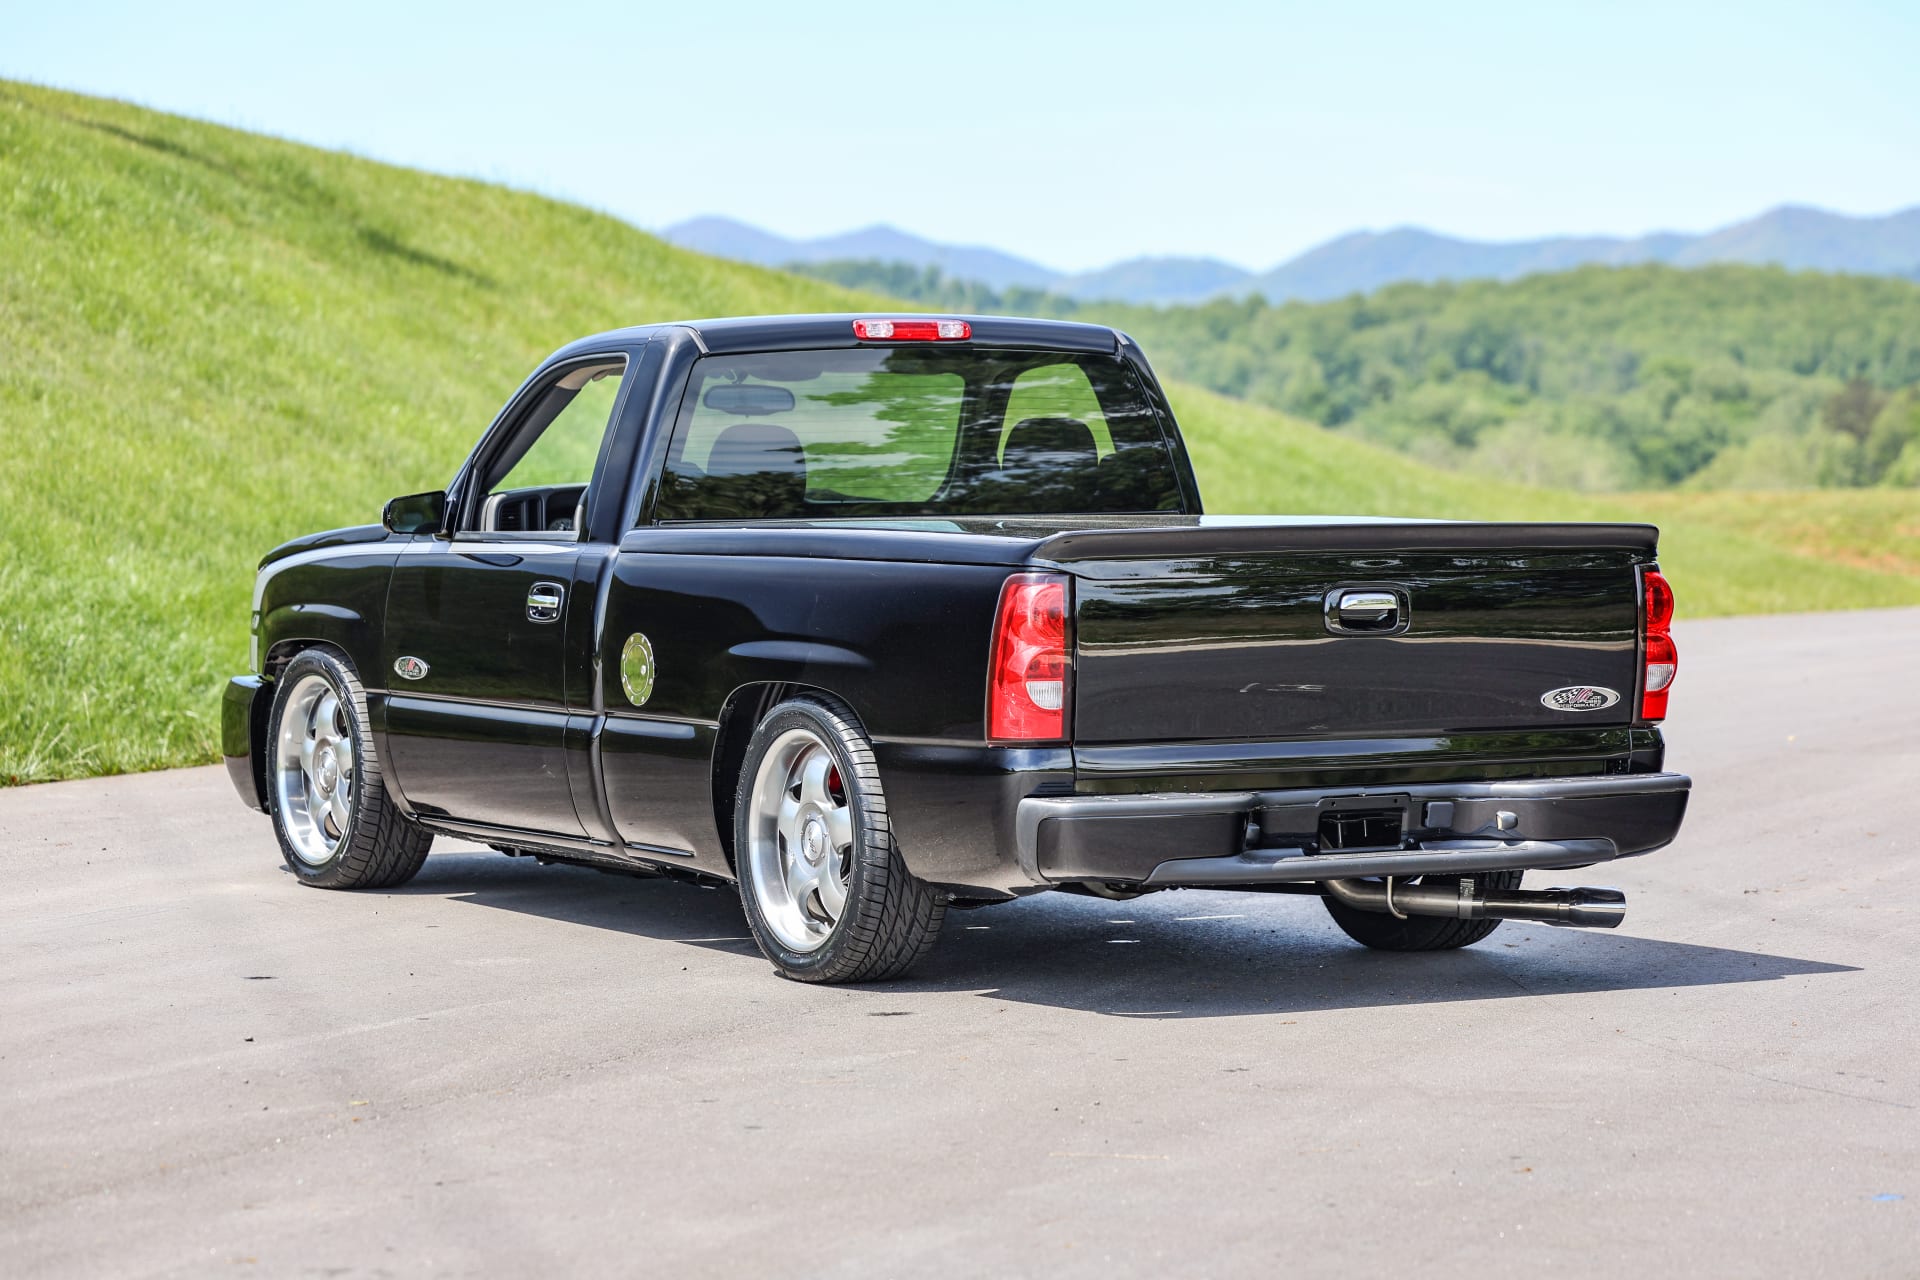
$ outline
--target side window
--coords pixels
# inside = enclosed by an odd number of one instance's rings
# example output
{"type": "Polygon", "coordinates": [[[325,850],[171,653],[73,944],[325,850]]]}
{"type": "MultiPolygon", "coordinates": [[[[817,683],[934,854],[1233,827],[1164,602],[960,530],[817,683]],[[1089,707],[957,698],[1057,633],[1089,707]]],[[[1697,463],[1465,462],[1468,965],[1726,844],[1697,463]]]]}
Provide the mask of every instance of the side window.
{"type": "Polygon", "coordinates": [[[589,483],[612,421],[625,366],[623,357],[571,366],[532,399],[531,407],[506,445],[489,461],[481,502],[470,524],[475,533],[506,533],[569,540],[577,538],[584,524],[589,483]]]}

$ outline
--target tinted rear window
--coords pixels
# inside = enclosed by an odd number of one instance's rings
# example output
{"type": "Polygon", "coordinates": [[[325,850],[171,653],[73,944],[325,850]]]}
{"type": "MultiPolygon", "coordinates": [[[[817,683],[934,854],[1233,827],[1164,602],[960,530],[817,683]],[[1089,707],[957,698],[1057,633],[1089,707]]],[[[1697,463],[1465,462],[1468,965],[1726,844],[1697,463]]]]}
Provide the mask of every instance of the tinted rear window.
{"type": "Polygon", "coordinates": [[[1096,514],[1182,510],[1178,484],[1162,428],[1129,367],[1111,355],[917,346],[704,357],[697,363],[675,427],[658,506],[660,519],[817,518],[822,516],[1096,514]]]}

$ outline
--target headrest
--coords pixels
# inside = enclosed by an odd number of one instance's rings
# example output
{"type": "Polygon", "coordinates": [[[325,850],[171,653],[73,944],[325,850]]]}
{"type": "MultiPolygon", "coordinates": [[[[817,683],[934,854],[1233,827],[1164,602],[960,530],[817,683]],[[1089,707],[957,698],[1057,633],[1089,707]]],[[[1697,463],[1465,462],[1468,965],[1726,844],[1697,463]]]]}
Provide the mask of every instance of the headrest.
{"type": "Polygon", "coordinates": [[[771,472],[804,475],[806,468],[804,452],[800,440],[791,430],[777,424],[749,422],[731,426],[722,431],[714,442],[705,470],[709,476],[734,476],[771,472]]]}
{"type": "Polygon", "coordinates": [[[1093,466],[1098,460],[1098,449],[1094,434],[1084,421],[1066,417],[1039,417],[1025,419],[1016,424],[1006,438],[1003,454],[1002,468],[1010,470],[1021,468],[1072,468],[1093,466]]]}

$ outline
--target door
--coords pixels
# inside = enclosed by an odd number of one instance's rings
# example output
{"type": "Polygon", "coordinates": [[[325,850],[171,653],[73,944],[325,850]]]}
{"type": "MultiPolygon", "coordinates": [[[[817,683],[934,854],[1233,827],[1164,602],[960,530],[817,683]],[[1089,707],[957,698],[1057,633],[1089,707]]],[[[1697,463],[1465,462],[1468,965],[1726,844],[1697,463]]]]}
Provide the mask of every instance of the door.
{"type": "Polygon", "coordinates": [[[608,482],[595,474],[617,415],[626,357],[615,355],[569,363],[515,402],[520,413],[489,436],[466,477],[467,490],[452,501],[452,538],[418,538],[399,555],[389,593],[383,642],[387,766],[417,813],[500,830],[581,838],[587,835],[573,802],[567,736],[566,679],[568,645],[591,645],[591,636],[568,635],[568,604],[588,510],[608,482]]]}

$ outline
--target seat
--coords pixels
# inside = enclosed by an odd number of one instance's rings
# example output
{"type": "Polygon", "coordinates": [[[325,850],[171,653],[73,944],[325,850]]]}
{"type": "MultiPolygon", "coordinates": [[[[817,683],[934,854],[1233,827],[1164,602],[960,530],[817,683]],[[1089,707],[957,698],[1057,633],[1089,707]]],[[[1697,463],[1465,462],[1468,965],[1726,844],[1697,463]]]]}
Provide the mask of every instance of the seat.
{"type": "Polygon", "coordinates": [[[1022,419],[1007,435],[999,468],[988,473],[980,497],[1000,513],[1024,513],[1080,510],[1094,500],[1098,485],[1099,454],[1096,439],[1085,422],[1064,416],[1022,419]]]}
{"type": "Polygon", "coordinates": [[[1092,431],[1084,421],[1066,417],[1039,417],[1020,420],[1008,434],[1002,452],[1001,471],[1016,474],[1030,469],[1057,472],[1093,468],[1098,462],[1098,447],[1092,431]]]}
{"type": "Polygon", "coordinates": [[[806,467],[804,450],[799,438],[788,428],[773,423],[743,422],[726,427],[715,439],[705,469],[706,476],[740,476],[766,472],[796,475],[804,482],[806,467]]]}
{"type": "Polygon", "coordinates": [[[807,470],[804,449],[798,437],[790,429],[773,423],[743,422],[729,426],[716,437],[707,460],[704,476],[697,481],[699,497],[697,508],[703,517],[793,518],[805,514],[807,495],[807,470]]]}

